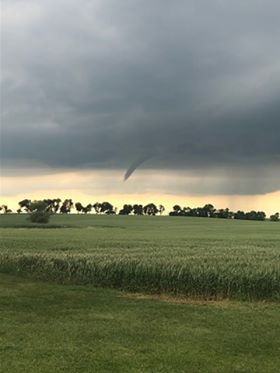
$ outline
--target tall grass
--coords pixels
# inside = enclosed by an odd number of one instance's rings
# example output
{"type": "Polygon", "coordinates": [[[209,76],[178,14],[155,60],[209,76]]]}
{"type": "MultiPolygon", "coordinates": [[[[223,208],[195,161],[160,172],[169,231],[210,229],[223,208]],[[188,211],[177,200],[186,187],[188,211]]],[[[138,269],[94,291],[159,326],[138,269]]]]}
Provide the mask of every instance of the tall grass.
{"type": "Polygon", "coordinates": [[[279,298],[280,290],[280,276],[279,265],[265,266],[259,266],[250,264],[226,262],[214,263],[210,261],[200,262],[196,259],[176,260],[156,259],[152,261],[133,258],[126,256],[116,258],[109,256],[98,256],[94,257],[82,255],[69,256],[61,254],[57,256],[46,255],[2,254],[0,258],[0,272],[14,273],[39,279],[60,283],[83,284],[91,284],[95,286],[112,287],[130,291],[160,293],[168,293],[208,299],[214,299],[233,298],[250,300],[279,298]]]}
{"type": "Polygon", "coordinates": [[[7,228],[7,224],[18,226],[22,225],[22,217],[5,217],[2,225],[6,229],[1,229],[0,270],[60,283],[85,284],[118,288],[131,291],[179,294],[194,297],[213,299],[226,298],[251,299],[265,299],[280,298],[280,225],[261,222],[234,221],[214,219],[154,217],[88,216],[54,216],[55,225],[67,225],[69,228],[53,229],[32,229],[7,228]]]}

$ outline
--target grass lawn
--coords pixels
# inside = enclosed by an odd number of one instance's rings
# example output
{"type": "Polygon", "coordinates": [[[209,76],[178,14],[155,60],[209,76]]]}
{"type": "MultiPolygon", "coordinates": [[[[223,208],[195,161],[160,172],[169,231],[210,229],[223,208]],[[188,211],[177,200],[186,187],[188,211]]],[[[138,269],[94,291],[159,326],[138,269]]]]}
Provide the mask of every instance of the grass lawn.
{"type": "Polygon", "coordinates": [[[237,302],[226,301],[213,303],[201,302],[178,303],[129,295],[120,291],[96,288],[89,286],[58,285],[32,281],[12,276],[0,274],[0,369],[2,373],[33,372],[91,372],[169,372],[245,372],[276,373],[280,368],[280,312],[279,303],[237,302]]]}

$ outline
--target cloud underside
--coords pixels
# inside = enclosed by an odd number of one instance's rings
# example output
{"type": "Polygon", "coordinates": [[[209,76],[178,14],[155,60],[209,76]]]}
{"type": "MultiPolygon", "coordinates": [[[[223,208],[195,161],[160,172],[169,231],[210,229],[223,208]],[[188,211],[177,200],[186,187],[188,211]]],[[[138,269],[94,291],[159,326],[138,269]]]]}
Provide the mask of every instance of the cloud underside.
{"type": "MultiPolygon", "coordinates": [[[[172,186],[172,191],[195,189],[198,193],[257,194],[279,190],[280,180],[279,166],[280,156],[280,76],[279,21],[280,3],[273,0],[255,2],[251,0],[224,4],[220,1],[176,1],[171,3],[125,0],[121,2],[111,0],[74,2],[70,0],[50,1],[11,1],[3,3],[2,77],[1,81],[2,111],[1,125],[2,129],[1,154],[3,168],[16,173],[20,167],[29,168],[29,173],[36,173],[38,168],[54,171],[69,169],[78,170],[89,169],[133,171],[134,166],[163,171],[177,170],[181,176],[172,186]],[[181,180],[186,173],[196,175],[198,181],[192,188],[188,178],[181,180]]],[[[134,174],[129,182],[146,184],[134,174]]],[[[162,183],[162,189],[168,191],[171,187],[162,183]]]]}

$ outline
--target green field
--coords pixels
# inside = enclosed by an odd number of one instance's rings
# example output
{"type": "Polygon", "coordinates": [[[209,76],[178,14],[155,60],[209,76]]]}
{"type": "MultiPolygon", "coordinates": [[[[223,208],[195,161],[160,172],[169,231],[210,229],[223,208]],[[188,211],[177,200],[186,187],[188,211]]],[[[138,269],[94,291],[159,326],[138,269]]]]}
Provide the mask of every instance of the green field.
{"type": "Polygon", "coordinates": [[[274,373],[279,371],[280,363],[280,330],[279,303],[218,302],[213,303],[181,303],[133,297],[128,294],[113,290],[98,289],[88,286],[58,285],[31,281],[0,274],[0,371],[4,373],[38,373],[61,372],[74,373],[78,372],[89,373],[117,372],[121,373],[146,372],[151,373],[156,372],[194,372],[216,373],[223,372],[274,373]]]}
{"type": "Polygon", "coordinates": [[[1,215],[0,220],[1,249],[0,257],[0,371],[5,373],[38,372],[167,372],[259,372],[274,373],[280,370],[280,296],[280,227],[278,223],[192,218],[77,215],[53,216],[49,225],[37,226],[26,221],[26,215],[1,215]]]}
{"type": "Polygon", "coordinates": [[[85,215],[53,216],[51,220],[51,228],[39,229],[26,221],[26,216],[7,215],[1,217],[1,240],[0,271],[8,273],[15,273],[40,279],[62,283],[87,284],[133,291],[160,293],[170,293],[205,299],[279,299],[280,289],[280,227],[278,223],[178,217],[160,217],[108,216],[85,215]]]}

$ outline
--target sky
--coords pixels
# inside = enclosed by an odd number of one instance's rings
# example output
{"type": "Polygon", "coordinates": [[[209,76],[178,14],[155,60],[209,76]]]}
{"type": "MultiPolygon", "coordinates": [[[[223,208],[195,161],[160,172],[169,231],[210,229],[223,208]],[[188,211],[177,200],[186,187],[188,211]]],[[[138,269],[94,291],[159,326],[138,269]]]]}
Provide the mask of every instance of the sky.
{"type": "Polygon", "coordinates": [[[279,0],[238,0],[231,2],[220,0],[176,0],[171,2],[140,0],[47,0],[2,0],[1,8],[1,201],[8,201],[13,208],[22,197],[34,199],[60,196],[92,202],[104,198],[118,204],[128,201],[158,201],[169,206],[177,202],[187,206],[193,206],[214,201],[217,207],[229,207],[233,209],[263,209],[270,213],[280,210],[280,25],[279,20],[280,4],[279,0]],[[131,175],[124,183],[124,174],[131,175]]]}

